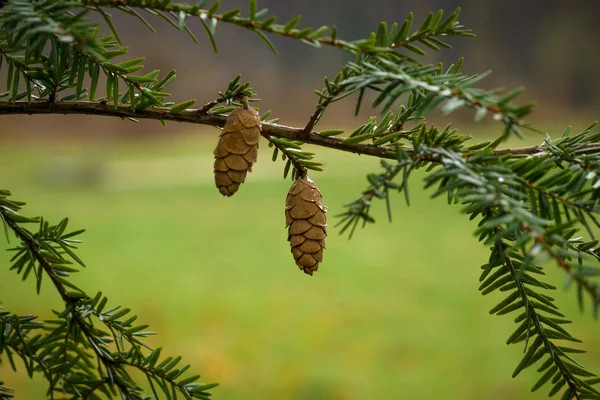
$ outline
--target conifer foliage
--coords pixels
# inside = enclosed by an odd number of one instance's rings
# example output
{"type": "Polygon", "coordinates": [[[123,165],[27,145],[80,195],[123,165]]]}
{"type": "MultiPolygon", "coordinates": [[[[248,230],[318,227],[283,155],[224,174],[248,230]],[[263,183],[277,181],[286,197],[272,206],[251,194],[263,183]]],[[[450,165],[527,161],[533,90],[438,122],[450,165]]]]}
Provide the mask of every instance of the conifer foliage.
{"type": "MultiPolygon", "coordinates": [[[[0,0],[0,67],[8,78],[0,84],[0,114],[91,114],[135,120],[142,118],[203,124],[223,129],[215,151],[215,183],[223,195],[230,196],[239,188],[256,159],[256,150],[261,134],[273,150],[273,161],[283,159],[283,176],[293,180],[289,195],[281,194],[293,259],[303,272],[312,275],[322,261],[326,230],[325,205],[315,182],[324,166],[302,147],[306,143],[381,158],[381,170],[367,175],[368,187],[336,215],[339,232],[353,234],[358,226],[375,222],[370,212],[380,198],[392,217],[390,195],[400,192],[409,205],[408,182],[414,170],[425,169],[425,185],[434,196],[446,196],[449,205],[458,205],[469,219],[478,221],[477,236],[491,254],[481,269],[479,290],[501,300],[489,313],[497,315],[513,314],[517,327],[506,343],[521,345],[525,351],[512,376],[531,366],[539,371],[539,380],[531,390],[542,388],[565,399],[600,398],[599,378],[575,360],[576,353],[584,352],[565,326],[569,323],[550,294],[557,287],[544,279],[544,268],[560,268],[582,307],[589,302],[595,319],[598,315],[600,290],[594,278],[600,274],[600,247],[594,233],[600,225],[600,135],[593,124],[579,133],[568,130],[533,147],[500,148],[504,140],[534,128],[523,119],[532,112],[532,105],[514,103],[523,89],[507,91],[478,89],[477,85],[487,74],[466,75],[461,72],[462,58],[448,67],[421,62],[425,52],[450,48],[447,38],[475,36],[459,22],[459,9],[447,16],[440,10],[414,25],[412,13],[400,24],[382,24],[367,38],[351,41],[340,38],[334,25],[316,29],[300,26],[300,16],[283,23],[250,0],[248,10],[220,10],[220,1],[201,0],[194,5],[155,0],[0,0]],[[224,23],[239,26],[260,37],[273,52],[277,51],[268,36],[279,35],[319,48],[335,47],[355,56],[333,77],[324,79],[324,88],[316,90],[317,106],[304,127],[283,126],[267,112],[259,116],[248,104],[258,101],[249,83],[243,83],[239,75],[214,99],[194,110],[195,100],[171,101],[166,90],[176,76],[175,72],[143,71],[144,58],[122,59],[128,55],[110,13],[126,13],[154,32],[152,21],[160,18],[197,41],[194,31],[200,26],[216,53],[215,31],[224,23]],[[501,124],[496,140],[475,143],[449,126],[440,129],[428,121],[431,110],[440,109],[447,115],[461,108],[472,109],[475,120],[490,118],[501,124]],[[374,94],[371,107],[382,112],[350,132],[316,129],[329,105],[352,95],[358,112],[368,92],[374,94]],[[88,15],[99,14],[103,24],[94,23],[88,15]],[[100,30],[109,30],[110,36],[100,36],[100,30]]],[[[49,398],[209,398],[215,384],[202,382],[178,356],[165,356],[143,342],[151,334],[128,307],[112,306],[102,293],[88,294],[71,281],[70,275],[86,266],[76,253],[81,231],[69,231],[67,217],[55,224],[20,213],[25,203],[12,199],[8,190],[0,190],[0,216],[7,238],[13,245],[9,269],[40,286],[52,285],[65,304],[63,309],[53,311],[53,318],[45,320],[0,309],[0,360],[25,373],[42,375],[47,381],[49,398]],[[150,394],[134,378],[145,375],[150,394]]],[[[0,400],[15,397],[9,382],[0,382],[0,400]]]]}

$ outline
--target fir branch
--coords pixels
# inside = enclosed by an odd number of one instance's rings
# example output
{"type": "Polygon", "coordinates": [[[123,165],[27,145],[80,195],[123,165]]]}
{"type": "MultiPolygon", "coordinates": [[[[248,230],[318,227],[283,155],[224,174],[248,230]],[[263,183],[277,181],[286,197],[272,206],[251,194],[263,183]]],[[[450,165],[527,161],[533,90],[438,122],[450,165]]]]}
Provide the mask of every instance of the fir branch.
{"type": "MultiPolygon", "coordinates": [[[[414,42],[428,43],[430,48],[437,49],[434,43],[432,47],[430,40],[435,37],[452,36],[474,36],[471,30],[465,29],[458,21],[460,8],[454,11],[445,21],[441,21],[442,11],[437,12],[435,20],[429,14],[419,29],[412,34],[408,33],[412,24],[412,12],[404,22],[403,29],[398,31],[394,30],[396,34],[390,37],[385,44],[374,40],[368,40],[347,41],[338,38],[336,28],[327,26],[317,29],[312,28],[296,29],[300,15],[284,25],[275,24],[276,17],[268,17],[265,10],[261,12],[260,19],[256,17],[257,13],[246,18],[238,16],[241,10],[237,9],[221,13],[189,4],[152,1],[141,3],[128,0],[81,0],[81,5],[88,7],[103,7],[119,9],[125,8],[129,9],[138,8],[155,13],[160,10],[160,16],[166,19],[168,15],[172,16],[172,24],[177,27],[175,22],[184,25],[185,23],[181,16],[201,18],[202,22],[207,19],[240,26],[256,33],[263,32],[302,41],[317,47],[324,45],[335,47],[354,54],[375,54],[392,53],[396,49],[405,47],[414,42]]],[[[272,48],[274,47],[262,33],[258,35],[272,48]]],[[[207,30],[212,42],[212,34],[207,30]]],[[[50,4],[59,0],[50,0],[50,4]]],[[[445,47],[451,47],[444,43],[445,47]]]]}
{"type": "Polygon", "coordinates": [[[33,372],[33,368],[32,364],[25,362],[28,358],[39,364],[42,369],[46,370],[44,363],[37,358],[35,353],[28,344],[31,331],[42,329],[44,326],[43,322],[35,321],[36,317],[31,315],[25,316],[19,316],[15,314],[11,315],[8,311],[4,311],[0,306],[0,354],[10,351],[6,347],[10,348],[22,358],[27,368],[28,373],[31,378],[33,372]]]}
{"type": "Polygon", "coordinates": [[[346,85],[340,83],[341,79],[346,79],[353,75],[354,71],[350,70],[347,66],[340,71],[332,82],[325,78],[325,88],[321,91],[314,91],[319,96],[319,100],[314,112],[311,116],[307,124],[302,131],[301,135],[305,137],[309,135],[323,115],[327,107],[332,103],[345,97],[355,91],[346,91],[346,85]]]}
{"type": "MultiPolygon", "coordinates": [[[[23,362],[26,367],[28,374],[31,379],[34,371],[33,364],[34,362],[37,366],[37,370],[42,371],[46,378],[50,378],[54,373],[50,371],[50,367],[46,365],[45,360],[40,359],[37,354],[32,354],[30,350],[25,347],[18,345],[14,343],[6,343],[6,347],[10,348],[13,352],[20,356],[23,362]]],[[[64,379],[64,376],[70,371],[61,372],[56,370],[53,375],[59,379],[64,379]]],[[[8,348],[6,353],[9,354],[8,348]]]]}
{"type": "MultiPolygon", "coordinates": [[[[227,119],[227,115],[214,115],[210,113],[200,114],[197,109],[190,109],[177,114],[170,113],[168,108],[151,107],[133,112],[128,105],[120,105],[116,108],[110,104],[83,101],[75,102],[57,102],[50,104],[41,101],[32,103],[20,102],[13,103],[0,101],[0,115],[21,114],[80,114],[106,116],[126,118],[149,119],[182,122],[219,127],[223,127],[227,119]]],[[[279,124],[262,123],[262,134],[275,137],[299,141],[333,149],[387,159],[396,159],[396,148],[392,146],[380,146],[368,144],[343,144],[343,139],[336,137],[321,136],[318,132],[312,132],[306,137],[302,136],[303,127],[291,127],[279,124]]],[[[526,155],[539,156],[548,151],[547,147],[543,145],[518,148],[495,149],[489,153],[497,157],[509,155],[522,156],[526,155]]],[[[600,154],[600,143],[587,143],[582,148],[587,154],[600,154]]],[[[440,162],[440,158],[436,155],[424,154],[421,159],[433,162],[440,162]]],[[[468,156],[481,153],[483,150],[469,150],[465,147],[463,155],[468,156]]],[[[409,154],[414,154],[415,150],[411,147],[403,147],[402,149],[409,154]]]]}
{"type": "MultiPolygon", "coordinates": [[[[540,156],[545,155],[548,151],[547,146],[541,145],[535,145],[531,146],[513,148],[495,149],[494,153],[498,156],[511,155],[531,155],[540,156]]],[[[600,147],[600,143],[598,143],[597,146],[600,147]]]]}
{"type": "MultiPolygon", "coordinates": [[[[31,71],[26,64],[18,62],[6,51],[0,48],[0,57],[4,57],[7,63],[17,70],[20,75],[26,79],[28,83],[27,86],[35,88],[39,90],[44,88],[35,79],[30,76],[31,71]]],[[[27,96],[34,97],[27,91],[23,92],[23,94],[19,94],[16,87],[13,91],[14,91],[13,98],[16,100],[20,100],[24,97],[27,96]]],[[[7,87],[7,90],[10,90],[10,87],[7,87]]],[[[14,86],[14,79],[12,83],[14,86]]]]}
{"type": "MultiPolygon", "coordinates": [[[[6,400],[13,399],[14,397],[14,389],[10,388],[11,387],[4,386],[4,382],[0,380],[0,400],[6,400]]],[[[1,8],[3,4],[1,0],[0,3],[0,8],[1,8]]]]}
{"type": "Polygon", "coordinates": [[[116,374],[112,360],[102,353],[95,342],[94,337],[88,325],[75,310],[81,297],[76,294],[75,298],[59,280],[48,260],[41,254],[39,246],[33,237],[24,230],[6,214],[4,209],[0,206],[0,211],[8,225],[19,240],[27,246],[28,251],[41,267],[49,278],[65,303],[67,310],[71,310],[70,314],[77,325],[86,338],[99,361],[103,364],[108,374],[111,378],[111,383],[118,386],[122,394],[127,395],[129,392],[128,388],[121,382],[113,378],[116,374]]]}
{"type": "Polygon", "coordinates": [[[219,92],[219,97],[207,103],[197,110],[195,111],[199,115],[204,115],[209,113],[218,114],[222,114],[225,112],[221,109],[214,109],[221,104],[234,104],[237,99],[237,105],[242,105],[248,109],[250,101],[256,101],[251,98],[255,95],[253,92],[249,82],[240,84],[241,75],[237,75],[229,84],[225,92],[219,92]]]}
{"type": "MultiPolygon", "coordinates": [[[[175,77],[174,70],[158,83],[158,70],[139,77],[131,74],[143,67],[141,58],[113,64],[107,60],[126,53],[111,17],[103,8],[114,8],[137,18],[151,30],[155,30],[135,9],[142,9],[162,19],[196,39],[186,22],[189,17],[199,18],[216,52],[215,34],[218,22],[244,27],[257,35],[276,53],[266,33],[292,38],[316,47],[331,46],[356,55],[356,61],[347,64],[332,82],[326,79],[316,109],[303,128],[287,127],[263,115],[262,134],[274,148],[273,161],[282,153],[285,177],[293,165],[292,179],[306,174],[308,169],[321,170],[312,153],[302,151],[303,142],[395,161],[381,161],[385,172],[368,175],[369,187],[341,215],[342,231],[374,220],[369,214],[373,199],[384,199],[391,219],[390,192],[403,192],[409,204],[407,181],[414,170],[427,167],[426,187],[439,185],[434,197],[445,193],[449,203],[460,203],[471,219],[479,218],[478,237],[492,247],[489,262],[483,266],[480,289],[484,295],[497,289],[510,295],[490,312],[499,315],[522,309],[515,321],[520,324],[507,343],[525,342],[525,354],[512,376],[547,356],[539,371],[544,373],[533,390],[552,380],[551,396],[567,385],[563,398],[599,398],[600,393],[592,387],[600,381],[566,354],[580,350],[555,345],[554,340],[578,341],[561,326],[568,323],[553,303],[553,298],[536,291],[556,288],[532,276],[544,273],[539,264],[550,258],[577,285],[580,308],[585,292],[591,297],[596,315],[600,304],[600,289],[590,277],[600,274],[600,268],[583,262],[600,260],[600,251],[589,221],[600,227],[596,215],[600,210],[600,133],[590,134],[593,124],[574,137],[568,129],[560,139],[546,139],[542,145],[519,148],[495,149],[511,132],[519,136],[533,105],[516,106],[512,102],[523,90],[519,88],[499,96],[499,90],[483,91],[472,86],[486,75],[466,76],[459,73],[462,59],[443,72],[442,66],[425,65],[405,53],[425,54],[420,45],[437,51],[451,46],[441,39],[447,36],[473,36],[458,21],[459,9],[442,21],[443,12],[430,13],[415,31],[411,12],[402,25],[382,23],[368,38],[354,41],[338,40],[336,27],[298,29],[299,16],[281,26],[252,0],[245,18],[239,9],[218,12],[219,0],[206,9],[207,0],[192,5],[153,0],[46,0],[39,2],[28,0],[0,0],[0,58],[9,64],[7,90],[0,97],[10,97],[10,102],[0,102],[0,114],[84,114],[177,121],[223,127],[230,111],[241,101],[248,108],[247,98],[254,95],[248,84],[239,84],[239,75],[216,99],[195,110],[190,108],[195,99],[172,105],[164,102],[164,89],[175,77]],[[446,115],[461,107],[475,109],[477,121],[489,113],[506,125],[498,140],[467,146],[468,137],[459,135],[450,127],[440,130],[423,122],[404,131],[406,122],[419,120],[439,105],[446,115]],[[387,110],[379,122],[374,116],[345,138],[338,137],[343,131],[313,132],[328,105],[358,91],[357,112],[367,89],[378,93],[372,107],[387,110]],[[107,76],[106,96],[100,103],[79,101],[87,95],[83,83],[86,72],[91,79],[90,97],[93,101],[100,70],[107,76]],[[88,11],[98,12],[113,33],[113,37],[97,39],[97,24],[83,18],[88,11]],[[402,94],[409,94],[408,103],[393,113],[390,109],[402,94]],[[593,240],[572,237],[583,224],[593,240]],[[56,102],[58,93],[74,88],[75,92],[56,102]],[[128,88],[122,96],[118,82],[124,82],[128,88]],[[412,146],[401,146],[399,140],[408,140],[412,146]],[[19,82],[25,82],[26,90],[19,90],[19,82]],[[35,89],[41,100],[33,101],[35,89]]],[[[207,398],[212,384],[193,383],[199,376],[178,379],[189,367],[176,368],[181,358],[168,357],[158,362],[161,350],[149,347],[139,339],[154,333],[145,331],[147,325],[134,326],[128,309],[117,306],[104,311],[108,299],[99,292],[93,299],[65,278],[77,270],[70,266],[71,260],[85,266],[72,250],[74,241],[62,239],[67,219],[52,227],[45,221],[18,215],[21,203],[7,200],[8,192],[0,190],[0,214],[7,236],[10,229],[22,243],[14,249],[11,271],[36,278],[38,293],[44,275],[48,276],[65,303],[65,310],[56,313],[58,319],[47,321],[49,334],[28,338],[27,318],[0,313],[0,352],[4,350],[14,368],[13,352],[22,358],[30,375],[40,369],[50,382],[49,396],[55,392],[96,399],[98,390],[110,398],[117,388],[123,398],[142,398],[141,389],[127,373],[126,366],[144,372],[156,397],[155,383],[169,398],[178,391],[185,397],[207,398]],[[39,232],[33,233],[21,227],[21,223],[40,222],[39,232]],[[97,376],[92,360],[98,361],[97,376]],[[143,347],[152,352],[144,356],[143,347]]],[[[0,398],[12,397],[12,391],[0,385],[0,398]]]]}
{"type": "Polygon", "coordinates": [[[316,108],[313,114],[304,128],[300,135],[305,137],[309,135],[313,130],[315,126],[318,122],[322,116],[326,108],[330,105],[334,98],[342,92],[344,88],[343,86],[338,86],[335,90],[330,93],[324,98],[320,98],[316,108]]]}
{"type": "Polygon", "coordinates": [[[548,242],[545,236],[531,229],[527,226],[523,226],[523,230],[531,234],[535,240],[535,242],[541,246],[551,257],[560,268],[568,275],[569,279],[577,282],[578,286],[585,290],[593,301],[594,310],[596,313],[600,304],[600,289],[596,283],[590,281],[585,275],[578,274],[577,267],[573,266],[564,256],[554,250],[552,244],[548,242]]]}
{"type": "MultiPolygon", "coordinates": [[[[431,135],[418,134],[410,138],[417,152],[410,154],[399,150],[397,163],[393,165],[385,164],[386,173],[368,177],[371,185],[356,202],[348,205],[348,212],[341,214],[342,232],[350,226],[355,227],[359,221],[374,222],[368,213],[372,197],[385,198],[389,208],[389,190],[406,190],[405,184],[411,171],[431,164],[418,156],[425,154],[438,156],[443,166],[426,177],[427,187],[440,184],[433,197],[447,193],[449,203],[462,202],[464,212],[474,217],[483,216],[477,231],[481,239],[496,246],[488,264],[483,266],[481,291],[485,295],[495,290],[508,291],[516,290],[490,312],[501,315],[522,308],[526,311],[516,319],[521,324],[507,343],[525,342],[526,353],[513,376],[548,354],[544,369],[554,365],[549,376],[546,372],[534,389],[538,388],[554,375],[551,395],[556,393],[566,383],[568,388],[564,398],[580,398],[600,395],[591,385],[594,380],[586,381],[576,376],[590,377],[594,375],[575,363],[550,339],[576,340],[559,325],[570,322],[538,314],[540,309],[556,315],[551,297],[536,293],[535,288],[553,289],[553,287],[532,277],[530,273],[542,273],[541,268],[533,263],[547,255],[582,289],[588,292],[598,310],[599,288],[567,260],[572,256],[568,249],[579,251],[579,246],[566,239],[573,234],[572,223],[560,224],[545,218],[544,210],[528,208],[526,191],[532,187],[530,182],[515,173],[512,169],[530,170],[534,182],[552,174],[545,165],[553,159],[546,154],[540,157],[537,151],[532,158],[508,160],[505,166],[490,152],[466,156],[450,149],[448,138],[431,129],[431,135]],[[390,180],[401,170],[405,171],[401,185],[390,180]],[[537,169],[544,172],[534,175],[536,171],[526,162],[537,162],[537,169]],[[531,302],[530,297],[538,299],[547,306],[531,302]],[[440,147],[430,147],[429,143],[439,141],[440,147]],[[515,269],[513,258],[519,259],[519,266],[515,269]],[[528,342],[535,337],[534,343],[528,342]]],[[[562,204],[577,209],[583,206],[587,213],[598,212],[598,207],[574,202],[569,199],[562,204]]],[[[553,191],[536,188],[563,199],[554,192],[564,190],[553,177],[546,185],[552,185],[553,191]]],[[[596,135],[578,136],[579,149],[593,139],[596,135]]],[[[581,246],[589,250],[597,241],[581,246]]],[[[555,146],[555,142],[547,141],[545,146],[555,146]]],[[[599,273],[596,267],[588,272],[594,274],[599,273]]],[[[564,185],[569,185],[570,180],[565,180],[564,185]]],[[[569,152],[569,146],[562,149],[569,152]]],[[[580,181],[576,175],[573,180],[580,181]]]]}
{"type": "MultiPolygon", "coordinates": [[[[548,359],[552,360],[557,367],[562,378],[568,385],[572,395],[567,398],[574,397],[579,400],[581,399],[581,391],[580,386],[575,380],[571,371],[570,372],[564,362],[560,361],[561,354],[557,354],[555,345],[550,340],[546,333],[546,328],[543,326],[535,307],[529,298],[529,294],[521,280],[521,274],[515,267],[507,251],[509,247],[501,240],[496,243],[496,248],[508,269],[510,274],[516,285],[519,294],[523,302],[522,308],[526,309],[527,320],[531,322],[543,344],[545,352],[540,355],[548,354],[548,359]]],[[[532,361],[535,362],[540,359],[533,361],[534,354],[529,347],[528,353],[527,343],[524,352],[526,354],[520,366],[522,365],[521,369],[525,368],[527,364],[531,365],[532,361]]],[[[526,329],[526,343],[534,333],[530,331],[529,325],[526,329]]],[[[515,371],[514,377],[519,371],[515,371]]]]}
{"type": "MultiPolygon", "coordinates": [[[[306,176],[307,172],[307,168],[299,162],[299,161],[295,156],[290,150],[289,148],[284,145],[279,141],[273,139],[273,137],[267,136],[266,137],[270,144],[271,144],[286,157],[297,172],[297,175],[300,177],[306,176]]],[[[273,157],[274,162],[277,156],[276,152],[273,157]]]]}
{"type": "MultiPolygon", "coordinates": [[[[533,364],[546,353],[561,374],[551,392],[551,395],[561,388],[560,382],[568,384],[567,393],[578,399],[589,391],[598,394],[593,388],[578,379],[574,375],[595,376],[582,368],[569,364],[563,360],[550,339],[554,337],[558,339],[574,340],[560,325],[569,322],[564,320],[554,320],[540,315],[529,299],[530,296],[545,298],[532,290],[536,287],[553,288],[549,285],[535,280],[528,272],[540,272],[534,263],[541,255],[537,248],[540,243],[548,255],[554,256],[551,246],[546,243],[551,236],[556,243],[565,243],[564,232],[568,225],[563,228],[551,226],[552,221],[544,220],[524,209],[517,195],[509,190],[518,182],[499,166],[486,166],[486,156],[464,159],[459,155],[446,150],[424,149],[441,155],[444,168],[427,177],[427,187],[439,182],[440,186],[434,196],[446,192],[465,205],[464,211],[474,216],[480,213],[483,217],[478,230],[481,240],[486,239],[486,243],[493,242],[500,256],[499,261],[491,261],[482,274],[482,280],[494,268],[504,264],[508,269],[513,283],[499,279],[504,272],[500,269],[481,285],[484,295],[496,289],[511,290],[514,283],[522,300],[522,306],[525,310],[524,321],[520,328],[509,338],[509,343],[514,342],[524,335],[527,352],[512,376],[515,376],[523,369],[533,364]],[[521,251],[524,257],[519,270],[515,269],[511,260],[512,255],[507,253],[508,248],[514,252],[521,251]],[[535,333],[537,336],[533,344],[526,345],[535,333]],[[512,246],[505,245],[505,241],[512,241],[512,246]],[[545,349],[537,351],[542,343],[545,349]],[[528,243],[532,242],[531,248],[527,249],[528,243]],[[535,329],[530,331],[530,325],[535,329]]],[[[507,300],[494,308],[493,312],[500,312],[506,307],[516,307],[513,296],[508,296],[507,300]]],[[[561,267],[568,268],[563,259],[559,257],[555,259],[561,267]]],[[[548,303],[551,299],[546,297],[548,303]]]]}
{"type": "Polygon", "coordinates": [[[322,171],[322,164],[313,160],[314,153],[304,151],[301,146],[303,143],[297,140],[290,140],[286,138],[280,138],[263,133],[265,124],[276,125],[280,118],[266,120],[272,112],[269,110],[261,116],[261,133],[269,142],[269,147],[274,148],[272,157],[272,161],[275,162],[281,152],[281,159],[286,163],[284,169],[283,177],[286,178],[289,174],[292,180],[307,176],[309,170],[322,171]],[[290,168],[292,172],[290,175],[290,168]]]}
{"type": "MultiPolygon", "coordinates": [[[[128,72],[117,70],[111,64],[106,62],[99,58],[87,53],[77,46],[73,46],[74,50],[82,57],[86,58],[90,62],[103,69],[106,75],[112,75],[117,78],[122,80],[128,86],[133,86],[138,90],[140,95],[146,97],[150,103],[161,107],[164,104],[154,96],[148,93],[148,89],[141,83],[137,80],[135,80],[136,77],[130,77],[128,72]]],[[[112,93],[114,101],[118,102],[120,95],[118,90],[112,93]]],[[[135,99],[131,99],[132,103],[135,99]]]]}
{"type": "Polygon", "coordinates": [[[562,137],[552,142],[548,137],[545,141],[546,151],[558,160],[571,164],[576,164],[581,168],[591,172],[597,172],[600,168],[600,159],[590,159],[589,156],[595,154],[594,147],[600,145],[600,143],[590,143],[600,139],[600,134],[589,135],[591,129],[597,125],[597,121],[588,126],[577,135],[570,135],[570,127],[566,130],[562,137]]]}
{"type": "Polygon", "coordinates": [[[593,217],[593,213],[600,212],[600,205],[595,206],[590,204],[581,204],[557,193],[538,187],[524,179],[522,183],[525,188],[530,189],[538,193],[553,199],[558,200],[562,204],[566,205],[570,208],[577,209],[593,217]]]}
{"type": "MultiPolygon", "coordinates": [[[[409,204],[408,193],[405,186],[406,179],[400,184],[393,183],[393,179],[402,171],[406,177],[410,172],[409,168],[412,163],[412,159],[406,158],[393,165],[387,164],[384,160],[381,165],[385,168],[386,172],[378,175],[374,174],[369,175],[368,179],[371,185],[355,200],[345,206],[349,209],[345,212],[335,216],[341,219],[336,223],[336,227],[341,226],[339,234],[344,234],[344,232],[350,228],[349,235],[351,239],[361,218],[363,221],[363,227],[368,223],[376,222],[369,214],[373,198],[381,198],[385,199],[388,215],[388,219],[391,223],[392,218],[390,200],[389,201],[390,190],[396,189],[400,193],[403,189],[406,196],[407,205],[409,204]]],[[[421,154],[415,157],[415,161],[425,155],[421,154]]]]}
{"type": "Polygon", "coordinates": [[[81,399],[83,400],[87,400],[94,396],[96,391],[101,389],[105,385],[110,383],[110,382],[109,378],[105,377],[104,377],[91,387],[85,392],[81,394],[81,399]]]}
{"type": "Polygon", "coordinates": [[[208,113],[211,109],[228,100],[229,99],[223,96],[221,96],[205,104],[200,108],[196,111],[198,115],[204,115],[208,113]]]}
{"type": "MultiPolygon", "coordinates": [[[[451,66],[447,72],[443,72],[441,68],[428,65],[403,65],[379,59],[375,62],[348,63],[353,74],[340,82],[349,91],[354,91],[370,89],[380,94],[373,103],[374,108],[386,100],[382,110],[387,111],[402,94],[417,90],[424,98],[417,111],[419,115],[425,115],[445,101],[443,109],[447,115],[462,107],[472,108],[477,111],[476,118],[481,119],[488,112],[492,113],[495,119],[503,121],[506,127],[501,139],[506,140],[511,132],[521,137],[521,127],[531,127],[522,118],[532,112],[533,104],[516,106],[511,103],[522,91],[521,87],[501,96],[497,96],[497,91],[487,91],[471,87],[487,75],[464,76],[459,73],[462,60],[451,66]]],[[[500,143],[498,139],[493,147],[500,143]]]]}
{"type": "MultiPolygon", "coordinates": [[[[92,299],[65,278],[76,271],[62,255],[67,255],[80,265],[85,266],[70,248],[75,248],[72,237],[83,232],[79,231],[64,234],[68,222],[65,218],[57,226],[52,226],[40,219],[21,216],[17,212],[24,203],[8,200],[9,192],[0,189],[0,215],[7,226],[21,242],[21,246],[13,249],[16,253],[12,260],[15,264],[11,267],[26,278],[30,270],[40,265],[35,274],[38,284],[38,291],[44,274],[49,277],[65,303],[65,311],[55,313],[59,319],[47,321],[47,324],[59,324],[44,336],[37,336],[26,343],[23,336],[18,348],[31,376],[33,369],[32,362],[39,362],[50,384],[49,394],[55,391],[96,398],[95,391],[100,390],[104,393],[109,393],[107,387],[117,387],[122,397],[128,399],[142,398],[141,388],[134,382],[125,369],[129,364],[138,367],[148,364],[153,369],[160,352],[155,350],[147,356],[143,356],[141,347],[153,350],[139,339],[155,333],[146,331],[147,325],[132,326],[137,316],[124,318],[130,311],[119,306],[106,310],[107,299],[99,293],[92,299]],[[33,233],[21,227],[21,223],[40,222],[40,232],[33,233]],[[93,365],[88,351],[90,347],[98,364],[99,377],[92,372],[93,365]],[[95,327],[90,316],[96,317],[112,334],[105,332],[95,327]],[[107,345],[113,342],[117,351],[112,351],[107,345]],[[61,388],[54,388],[60,382],[61,388]],[[126,349],[125,342],[131,347],[126,349]]],[[[196,383],[199,376],[178,379],[190,366],[184,367],[176,371],[171,371],[182,357],[169,357],[155,367],[154,374],[160,377],[162,390],[171,391],[164,386],[164,381],[187,397],[205,398],[210,394],[205,391],[217,385],[196,383]]],[[[22,327],[36,327],[31,321],[32,317],[21,317],[22,327]]],[[[15,336],[15,330],[6,328],[1,330],[5,336],[11,333],[15,336]]],[[[6,318],[0,318],[1,327],[6,318]]]]}
{"type": "Polygon", "coordinates": [[[25,244],[28,252],[39,264],[44,270],[50,279],[63,300],[68,305],[73,304],[73,300],[70,295],[67,289],[59,280],[48,260],[40,253],[40,249],[33,236],[19,226],[9,215],[3,207],[0,207],[0,214],[2,214],[3,219],[18,239],[25,244]]]}

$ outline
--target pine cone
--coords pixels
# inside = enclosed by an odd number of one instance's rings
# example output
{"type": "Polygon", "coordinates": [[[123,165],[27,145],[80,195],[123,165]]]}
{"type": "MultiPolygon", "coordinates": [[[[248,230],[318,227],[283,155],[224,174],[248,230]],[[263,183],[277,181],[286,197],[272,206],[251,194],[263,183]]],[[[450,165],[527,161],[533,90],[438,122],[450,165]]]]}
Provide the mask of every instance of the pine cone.
{"type": "Polygon", "coordinates": [[[303,177],[294,181],[287,195],[285,208],[286,222],[288,229],[288,240],[291,246],[291,251],[298,267],[307,274],[312,275],[318,268],[318,264],[322,261],[323,251],[325,247],[326,227],[326,214],[327,208],[323,205],[322,196],[314,182],[307,177],[303,177]]]}
{"type": "Polygon", "coordinates": [[[238,189],[240,184],[244,182],[248,171],[251,172],[253,163],[257,162],[257,152],[260,135],[260,118],[257,112],[251,109],[238,108],[230,114],[227,120],[214,153],[215,157],[214,170],[216,186],[224,196],[232,196],[238,189]]]}

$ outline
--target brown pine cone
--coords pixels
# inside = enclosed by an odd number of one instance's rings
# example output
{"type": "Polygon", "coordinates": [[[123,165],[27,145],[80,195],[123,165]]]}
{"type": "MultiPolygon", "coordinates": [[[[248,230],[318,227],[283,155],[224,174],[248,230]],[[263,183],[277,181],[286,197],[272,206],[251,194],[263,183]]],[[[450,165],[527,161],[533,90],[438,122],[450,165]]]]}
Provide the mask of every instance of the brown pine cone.
{"type": "Polygon", "coordinates": [[[323,205],[322,196],[314,182],[307,177],[303,177],[294,181],[287,195],[285,208],[286,224],[289,233],[288,237],[291,247],[291,251],[298,267],[307,274],[312,275],[318,268],[319,263],[322,262],[323,251],[325,247],[326,227],[326,214],[327,208],[323,205]]]}
{"type": "Polygon", "coordinates": [[[214,153],[215,159],[214,167],[215,183],[221,194],[225,196],[232,196],[238,189],[241,183],[245,181],[247,172],[252,170],[252,166],[257,160],[257,152],[260,135],[260,118],[256,110],[250,109],[238,108],[230,114],[227,120],[214,153]]]}

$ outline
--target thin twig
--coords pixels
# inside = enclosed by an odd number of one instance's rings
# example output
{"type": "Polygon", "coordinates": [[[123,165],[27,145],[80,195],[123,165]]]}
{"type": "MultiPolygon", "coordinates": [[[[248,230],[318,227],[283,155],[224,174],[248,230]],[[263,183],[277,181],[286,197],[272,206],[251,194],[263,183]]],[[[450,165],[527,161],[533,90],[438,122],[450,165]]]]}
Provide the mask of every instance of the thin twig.
{"type": "Polygon", "coordinates": [[[216,99],[207,103],[197,110],[198,115],[202,115],[207,114],[210,109],[227,100],[225,97],[220,97],[216,99]]]}
{"type": "Polygon", "coordinates": [[[329,106],[333,99],[341,93],[345,87],[345,85],[340,85],[324,99],[320,99],[315,110],[313,114],[310,118],[307,124],[303,130],[301,136],[308,136],[313,130],[315,126],[320,119],[324,113],[325,109],[329,106]]]}
{"type": "Polygon", "coordinates": [[[270,136],[266,136],[267,140],[271,143],[288,158],[291,163],[295,169],[299,172],[301,176],[306,176],[307,172],[307,168],[296,160],[293,155],[291,155],[289,151],[284,147],[272,140],[270,136]]]}

